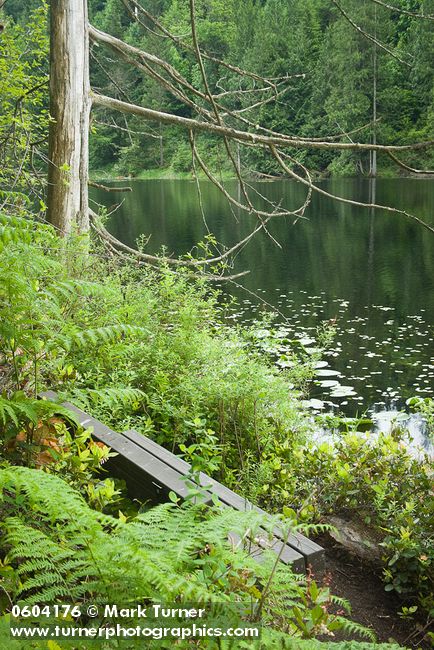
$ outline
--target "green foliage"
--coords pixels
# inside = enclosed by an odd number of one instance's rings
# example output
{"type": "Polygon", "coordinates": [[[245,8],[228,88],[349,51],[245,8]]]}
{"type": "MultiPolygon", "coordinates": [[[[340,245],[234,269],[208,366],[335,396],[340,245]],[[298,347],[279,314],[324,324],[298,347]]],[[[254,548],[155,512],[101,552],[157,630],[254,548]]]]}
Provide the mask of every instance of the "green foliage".
{"type": "Polygon", "coordinates": [[[415,411],[421,414],[425,420],[426,426],[426,432],[427,436],[433,438],[434,436],[434,399],[428,397],[424,398],[420,397],[413,397],[407,400],[407,405],[415,411]]]}
{"type": "Polygon", "coordinates": [[[19,426],[23,417],[35,424],[42,415],[49,416],[50,403],[36,400],[40,385],[40,367],[49,360],[59,364],[64,362],[66,353],[99,345],[109,346],[119,339],[146,334],[142,328],[120,323],[98,328],[82,328],[68,316],[72,309],[79,311],[81,302],[85,302],[101,289],[95,283],[77,279],[70,275],[62,262],[62,246],[50,227],[35,224],[17,217],[0,216],[0,247],[2,251],[0,262],[0,361],[7,369],[1,378],[0,383],[4,396],[0,404],[0,417],[5,427],[9,421],[13,429],[19,426]],[[26,401],[23,391],[33,394],[35,399],[26,401]]]}
{"type": "Polygon", "coordinates": [[[15,24],[12,18],[6,17],[5,25],[0,37],[0,77],[2,81],[0,89],[0,207],[5,206],[19,214],[30,207],[30,198],[38,202],[42,199],[41,182],[34,174],[35,169],[40,172],[44,169],[44,165],[35,154],[44,150],[47,137],[48,125],[48,40],[46,25],[48,6],[44,0],[28,8],[24,24],[19,23],[15,24]]]}
{"type": "Polygon", "coordinates": [[[59,478],[23,468],[11,468],[1,471],[2,505],[5,535],[3,548],[9,548],[8,562],[17,562],[20,579],[19,600],[24,603],[45,602],[50,603],[61,597],[70,599],[97,598],[99,602],[138,602],[144,598],[154,598],[166,602],[175,602],[178,595],[191,602],[212,600],[213,579],[208,582],[201,570],[196,580],[188,580],[188,574],[198,560],[192,560],[207,540],[216,547],[216,556],[222,551],[222,533],[235,525],[233,512],[227,511],[221,515],[220,526],[214,527],[204,516],[203,523],[199,509],[185,510],[168,505],[159,507],[139,516],[130,523],[125,523],[90,510],[80,496],[59,478]]]}
{"type": "MultiPolygon", "coordinates": [[[[375,80],[377,121],[375,133],[378,142],[399,144],[431,138],[434,109],[432,60],[434,22],[410,17],[369,2],[346,0],[342,7],[360,29],[378,39],[392,54],[388,53],[354,28],[332,4],[323,0],[286,0],[244,1],[197,0],[196,5],[196,28],[201,49],[227,62],[274,79],[287,75],[292,78],[287,91],[274,102],[270,102],[244,113],[252,122],[287,134],[314,137],[357,132],[352,139],[373,141],[373,97],[375,80]]],[[[174,127],[144,130],[135,117],[131,121],[132,134],[99,124],[92,139],[92,164],[95,169],[107,168],[123,174],[138,174],[144,169],[171,169],[178,173],[191,172],[191,153],[187,136],[174,127]]],[[[90,3],[92,18],[96,25],[133,44],[164,59],[177,69],[195,89],[204,92],[200,71],[192,50],[181,48],[132,22],[117,2],[90,3]]],[[[140,104],[190,117],[192,110],[155,81],[139,74],[121,61],[108,74],[94,61],[92,72],[95,86],[107,89],[108,93],[121,98],[119,88],[127,88],[130,98],[140,104]]],[[[221,101],[232,110],[246,110],[253,97],[259,100],[263,95],[250,94],[259,85],[256,81],[239,77],[215,62],[203,59],[210,89],[217,95],[228,92],[221,101]]],[[[318,172],[340,175],[369,174],[370,158],[365,152],[298,151],[299,160],[318,172]]],[[[147,7],[169,29],[191,45],[188,3],[172,0],[147,7]]],[[[244,167],[266,173],[281,172],[263,150],[241,148],[241,159],[244,167]]],[[[211,169],[224,172],[228,169],[226,155],[219,156],[215,137],[198,137],[199,145],[211,169]]],[[[432,150],[408,153],[408,162],[415,167],[431,169],[432,150]]],[[[396,169],[386,158],[378,160],[381,174],[396,169]]],[[[422,10],[420,4],[397,1],[395,5],[415,11],[422,10]]],[[[422,11],[433,14],[432,0],[425,0],[422,11]]],[[[225,116],[227,124],[236,122],[225,116]]],[[[104,66],[104,57],[98,61],[104,66]]]]}
{"type": "Polygon", "coordinates": [[[343,630],[352,634],[357,634],[370,640],[375,642],[375,634],[370,630],[352,621],[345,619],[343,616],[330,613],[330,608],[331,604],[338,605],[342,608],[342,613],[351,611],[350,604],[344,600],[335,596],[331,595],[329,589],[325,588],[319,588],[315,580],[308,577],[305,593],[301,595],[301,602],[303,606],[294,605],[290,612],[290,617],[289,628],[301,633],[303,639],[311,639],[326,632],[333,633],[339,630],[343,630]]]}
{"type": "MultiPolygon", "coordinates": [[[[271,629],[275,623],[300,638],[340,629],[370,635],[348,620],[330,612],[331,604],[347,607],[314,581],[301,584],[270,556],[261,566],[227,543],[227,532],[242,534],[260,524],[254,516],[169,503],[128,521],[103,514],[120,495],[112,479],[93,479],[109,452],[90,441],[91,432],[66,426],[71,414],[48,400],[37,400],[38,391],[48,384],[118,429],[132,427],[183,453],[193,466],[189,479],[195,482],[200,471],[212,473],[252,498],[278,510],[286,503],[293,504],[301,521],[315,521],[332,512],[359,519],[376,532],[382,546],[386,589],[398,592],[409,604],[400,614],[408,618],[416,609],[433,610],[432,468],[425,458],[419,463],[404,450],[399,432],[369,440],[349,432],[331,444],[315,445],[307,438],[311,425],[299,408],[297,390],[309,375],[309,364],[287,343],[287,353],[279,352],[280,371],[275,367],[277,345],[272,332],[258,336],[258,326],[247,332],[222,324],[216,292],[182,272],[176,275],[165,269],[138,274],[135,268],[102,261],[79,242],[61,243],[51,228],[23,219],[33,194],[45,206],[29,167],[34,146],[44,146],[48,120],[46,105],[46,4],[42,4],[20,25],[9,19],[1,38],[0,199],[10,214],[0,214],[0,441],[3,460],[0,472],[2,522],[0,588],[23,603],[67,598],[136,603],[138,599],[211,601],[247,598],[261,607],[266,625],[263,647],[329,647],[310,641],[305,645],[271,629]],[[6,465],[9,461],[45,468],[44,473],[6,465]],[[55,474],[62,474],[69,483],[61,483],[55,474]]],[[[258,114],[264,123],[283,132],[322,135],[359,128],[371,118],[374,49],[320,0],[230,3],[198,1],[198,32],[201,45],[225,59],[273,76],[309,70],[304,85],[295,81],[290,104],[265,105],[258,114]]],[[[382,120],[377,135],[392,142],[428,138],[434,115],[430,58],[433,25],[381,15],[380,37],[404,56],[416,50],[422,52],[408,77],[382,53],[378,53],[378,112],[382,120]]],[[[96,166],[114,165],[128,174],[156,161],[182,171],[192,168],[188,144],[176,131],[127,134],[97,124],[92,159],[96,166]]],[[[118,2],[90,2],[96,25],[166,57],[199,89],[202,83],[195,58],[130,25],[118,2]]],[[[132,90],[132,99],[156,107],[189,113],[152,81],[139,79],[136,72],[120,66],[113,76],[132,90]]],[[[302,158],[317,168],[343,174],[366,169],[367,160],[359,156],[316,153],[302,158]]],[[[188,31],[188,6],[175,0],[154,7],[173,30],[188,31]]],[[[224,170],[218,145],[208,136],[197,143],[215,169],[224,170]]],[[[373,26],[371,11],[351,1],[353,16],[370,30],[373,26]]],[[[205,62],[211,86],[216,91],[223,75],[218,65],[205,62]]],[[[247,152],[245,162],[273,172],[262,154],[247,152]]],[[[414,402],[432,426],[432,400],[414,402]]],[[[18,19],[25,20],[14,0],[9,1],[10,12],[18,19]]],[[[99,88],[108,83],[101,70],[93,73],[99,88]]],[[[236,79],[224,71],[227,88],[236,89],[236,79]]],[[[415,154],[410,164],[420,165],[429,154],[415,154]]],[[[370,645],[337,644],[333,648],[365,648],[370,645]]],[[[244,107],[244,100],[236,100],[232,108],[244,107]]]]}
{"type": "Polygon", "coordinates": [[[405,433],[397,429],[391,434],[383,434],[374,439],[369,435],[351,431],[336,436],[332,443],[311,444],[277,443],[273,452],[261,463],[264,499],[278,503],[289,500],[300,505],[300,516],[302,520],[318,519],[329,514],[340,515],[360,522],[375,533],[383,550],[384,576],[387,591],[394,590],[408,602],[418,601],[428,611],[434,608],[432,587],[434,576],[434,540],[432,534],[432,520],[434,509],[434,496],[432,490],[433,472],[432,463],[427,455],[417,459],[407,450],[403,441],[405,433]]]}
{"type": "Polygon", "coordinates": [[[147,272],[146,282],[135,282],[134,270],[113,266],[110,276],[97,259],[80,253],[80,242],[72,244],[69,251],[48,226],[37,226],[26,220],[4,216],[0,244],[3,248],[0,264],[0,358],[7,371],[1,378],[2,391],[1,416],[5,443],[18,434],[26,420],[35,423],[49,407],[49,403],[38,401],[36,396],[46,382],[118,428],[133,427],[176,449],[180,445],[204,444],[205,431],[219,443],[229,481],[236,481],[238,464],[243,468],[245,455],[257,454],[277,435],[287,438],[294,427],[299,431],[304,427],[295,399],[288,399],[288,380],[274,367],[260,358],[249,338],[219,323],[215,296],[203,283],[191,282],[187,276],[147,272]],[[23,393],[33,395],[33,401],[26,400],[23,393]]]}
{"type": "MultiPolygon", "coordinates": [[[[104,604],[147,605],[153,602],[176,603],[226,604],[250,601],[250,615],[254,616],[257,601],[261,602],[264,625],[262,642],[265,648],[275,640],[276,601],[285,608],[290,619],[293,613],[287,606],[295,607],[304,589],[289,570],[266,553],[263,563],[256,563],[240,545],[232,545],[228,540],[229,533],[245,539],[247,531],[254,536],[263,518],[255,512],[242,513],[227,509],[208,509],[201,506],[165,504],[151,509],[127,522],[91,510],[79,494],[58,477],[45,474],[26,468],[12,467],[0,470],[1,554],[7,553],[0,575],[0,587],[8,593],[8,603],[18,603],[22,606],[63,602],[104,604]],[[14,574],[6,582],[7,568],[14,574]],[[276,571],[277,579],[270,584],[270,579],[276,571]]],[[[329,591],[314,586],[311,582],[309,589],[312,603],[300,599],[298,610],[306,616],[311,608],[313,617],[316,603],[330,601],[329,591]]],[[[169,647],[173,640],[164,639],[157,648],[169,647]]],[[[140,647],[140,637],[135,646],[132,640],[130,647],[140,647]]],[[[179,647],[191,647],[188,641],[179,647]]],[[[93,626],[102,620],[92,619],[93,626]]],[[[269,529],[277,522],[270,521],[269,529]]],[[[338,624],[329,629],[340,629],[338,624]]],[[[338,623],[340,617],[332,617],[338,623]]]]}
{"type": "MultiPolygon", "coordinates": [[[[120,339],[144,334],[144,329],[120,323],[102,328],[84,328],[70,317],[71,310],[79,310],[80,302],[89,300],[101,291],[97,284],[77,279],[64,264],[68,252],[50,228],[21,218],[2,215],[0,219],[0,379],[0,456],[11,462],[39,467],[53,473],[60,473],[82,492],[93,506],[101,510],[118,497],[118,491],[111,479],[94,478],[109,455],[109,448],[92,443],[90,432],[77,428],[74,414],[57,403],[37,397],[43,383],[43,371],[46,366],[55,365],[60,375],[74,372],[66,360],[66,354],[85,349],[89,355],[94,347],[103,343],[108,346],[120,339]],[[74,436],[66,426],[65,421],[76,430],[74,436]]],[[[140,390],[128,389],[116,392],[109,388],[104,392],[90,391],[89,399],[104,401],[110,400],[124,404],[141,398],[140,390]]]]}
{"type": "Polygon", "coordinates": [[[245,464],[245,457],[252,454],[257,458],[261,450],[276,436],[291,437],[295,428],[300,434],[307,424],[300,412],[295,393],[288,384],[300,374],[296,367],[293,377],[287,377],[257,352],[250,338],[221,323],[214,293],[202,283],[192,282],[187,275],[147,271],[140,282],[136,282],[134,269],[112,267],[110,277],[94,256],[92,273],[99,290],[94,289],[91,299],[80,300],[78,307],[63,324],[63,332],[55,337],[43,364],[42,373],[51,386],[119,430],[133,428],[174,449],[181,449],[180,445],[204,444],[206,435],[216,441],[215,447],[224,462],[219,463],[221,475],[228,472],[227,481],[235,483],[245,464]],[[108,339],[105,334],[112,331],[114,321],[118,323],[113,331],[123,335],[108,339]],[[98,345],[90,344],[88,332],[98,336],[98,345]],[[77,345],[77,331],[85,345],[77,345]],[[66,345],[65,340],[72,341],[75,345],[66,345]]]}
{"type": "MultiPolygon", "coordinates": [[[[278,511],[289,503],[296,507],[301,521],[314,521],[330,513],[354,516],[374,529],[383,545],[385,583],[412,604],[416,598],[423,608],[430,609],[433,551],[430,527],[433,506],[430,489],[433,474],[427,461],[420,463],[406,452],[399,431],[371,440],[351,431],[340,436],[333,445],[312,443],[308,437],[312,425],[300,409],[297,388],[309,377],[311,360],[303,362],[303,350],[264,322],[247,331],[222,325],[215,294],[203,283],[190,280],[187,274],[147,271],[138,278],[135,269],[100,262],[97,255],[81,256],[75,242],[68,251],[47,226],[37,226],[21,219],[2,221],[10,225],[0,260],[0,347],[3,372],[0,417],[4,453],[24,430],[26,438],[13,446],[14,458],[26,463],[43,451],[35,424],[59,411],[57,407],[34,397],[46,383],[119,431],[130,427],[187,456],[194,474],[205,470],[250,498],[278,511]]],[[[61,451],[71,445],[64,428],[56,446],[48,450],[54,461],[45,470],[67,472],[70,481],[100,510],[117,497],[116,487],[106,481],[94,481],[87,490],[85,484],[100,462],[88,439],[79,441],[68,459],[61,451]]],[[[327,330],[318,334],[320,345],[327,345],[333,333],[327,330]]]]}

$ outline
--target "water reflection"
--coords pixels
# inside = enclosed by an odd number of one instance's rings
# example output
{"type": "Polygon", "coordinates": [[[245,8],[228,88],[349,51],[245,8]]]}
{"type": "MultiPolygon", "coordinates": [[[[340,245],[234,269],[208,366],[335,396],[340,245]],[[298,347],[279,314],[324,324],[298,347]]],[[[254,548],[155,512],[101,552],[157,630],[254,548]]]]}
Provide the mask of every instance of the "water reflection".
{"type": "MultiPolygon", "coordinates": [[[[434,351],[431,334],[434,312],[434,236],[419,225],[399,215],[337,203],[323,196],[314,195],[306,216],[295,224],[285,218],[271,222],[270,233],[280,243],[281,249],[262,231],[236,256],[235,271],[250,269],[250,274],[241,280],[243,285],[279,310],[287,320],[285,324],[295,334],[311,336],[321,321],[336,319],[339,333],[327,359],[330,369],[340,372],[340,383],[354,387],[354,395],[332,398],[332,386],[316,385],[311,396],[325,398],[354,414],[370,408],[388,410],[402,406],[406,398],[413,395],[428,396],[433,389],[434,351]]],[[[152,235],[146,251],[153,253],[165,246],[168,254],[186,254],[203,238],[208,229],[227,247],[244,237],[255,226],[254,218],[245,213],[233,212],[225,199],[213,185],[203,180],[200,186],[207,224],[201,213],[195,182],[182,180],[131,181],[133,192],[115,197],[124,204],[111,218],[107,228],[118,238],[132,246],[141,234],[152,235]]],[[[372,201],[406,210],[426,220],[434,221],[434,181],[418,179],[381,179],[374,184],[366,179],[334,179],[320,184],[327,191],[360,201],[372,201]]],[[[292,181],[252,183],[263,195],[286,208],[297,208],[305,197],[305,187],[292,181]]],[[[251,319],[261,302],[233,285],[225,288],[239,298],[238,319],[251,319]]],[[[108,204],[113,202],[113,196],[93,189],[92,195],[95,200],[108,204]]],[[[237,197],[237,182],[226,182],[227,189],[237,197]]],[[[265,201],[256,199],[258,207],[265,207],[265,201]]]]}

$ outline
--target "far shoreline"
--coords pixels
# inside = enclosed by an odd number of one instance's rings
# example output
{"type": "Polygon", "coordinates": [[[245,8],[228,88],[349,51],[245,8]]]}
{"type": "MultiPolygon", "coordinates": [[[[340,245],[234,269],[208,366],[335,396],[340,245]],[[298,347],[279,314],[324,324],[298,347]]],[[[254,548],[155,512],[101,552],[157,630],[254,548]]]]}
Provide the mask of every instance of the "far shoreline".
{"type": "MultiPolygon", "coordinates": [[[[114,173],[113,170],[90,170],[90,180],[94,182],[123,182],[145,180],[185,180],[194,181],[197,179],[191,171],[177,171],[170,168],[157,168],[143,170],[137,174],[125,175],[114,173]]],[[[404,178],[409,179],[434,180],[433,176],[429,174],[417,174],[409,173],[397,174],[390,169],[380,170],[376,177],[358,174],[350,175],[345,174],[341,175],[327,172],[317,172],[313,174],[313,179],[317,182],[336,179],[352,179],[379,180],[392,179],[396,180],[404,178]]],[[[293,180],[284,175],[278,176],[274,176],[257,172],[259,173],[247,175],[245,178],[251,181],[264,182],[271,182],[283,180],[293,180]]],[[[236,181],[237,177],[229,172],[224,172],[217,178],[224,181],[236,181]]],[[[197,178],[202,181],[204,180],[211,182],[204,173],[198,173],[197,178]]]]}

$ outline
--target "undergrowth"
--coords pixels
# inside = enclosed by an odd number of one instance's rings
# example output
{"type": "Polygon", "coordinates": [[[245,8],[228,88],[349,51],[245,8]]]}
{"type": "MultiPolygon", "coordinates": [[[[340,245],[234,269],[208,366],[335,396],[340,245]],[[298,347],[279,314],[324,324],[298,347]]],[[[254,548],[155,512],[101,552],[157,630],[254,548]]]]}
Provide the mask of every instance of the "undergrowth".
{"type": "MultiPolygon", "coordinates": [[[[301,408],[300,393],[312,369],[295,355],[290,369],[279,369],[263,356],[252,331],[225,325],[217,294],[206,283],[167,269],[138,269],[133,265],[122,265],[79,239],[66,243],[58,239],[50,227],[18,217],[0,217],[0,452],[5,473],[13,471],[11,464],[42,468],[46,474],[62,474],[97,513],[116,512],[117,487],[109,477],[101,477],[101,465],[110,451],[92,443],[90,433],[79,429],[71,436],[70,416],[58,405],[36,398],[40,391],[49,386],[119,431],[133,428],[201,465],[200,469],[215,476],[250,499],[278,512],[290,503],[301,523],[320,522],[330,511],[361,519],[381,536],[386,587],[401,594],[406,604],[432,614],[432,575],[434,559],[432,529],[432,466],[427,459],[419,463],[404,450],[398,430],[377,440],[350,433],[342,436],[334,446],[312,443],[312,423],[301,408]]],[[[319,624],[330,625],[327,595],[325,611],[312,595],[297,593],[298,602],[281,610],[299,627],[291,629],[281,621],[280,629],[306,635],[319,624]],[[312,610],[318,618],[312,623],[312,610]]],[[[8,530],[31,535],[13,515],[8,530]]],[[[116,529],[122,519],[113,519],[109,531],[116,529]]],[[[218,592],[229,595],[229,582],[218,592]]]]}
{"type": "MultiPolygon", "coordinates": [[[[179,607],[197,604],[218,609],[227,624],[254,624],[260,614],[263,627],[260,647],[290,647],[290,638],[311,638],[325,632],[333,635],[333,630],[346,630],[374,640],[372,632],[339,615],[329,612],[333,602],[349,612],[349,605],[312,581],[297,577],[268,550],[259,563],[250,556],[248,538],[257,536],[260,525],[270,532],[277,522],[276,518],[267,521],[257,512],[241,513],[232,510],[185,504],[181,506],[166,504],[155,507],[129,521],[114,518],[91,509],[80,495],[59,477],[24,467],[10,467],[0,470],[1,553],[4,558],[0,566],[2,596],[0,603],[6,611],[15,602],[22,607],[67,602],[79,607],[90,602],[104,612],[106,605],[115,604],[124,608],[150,605],[154,603],[172,603],[179,607]]],[[[97,627],[117,623],[103,613],[89,622],[84,615],[77,615],[70,625],[97,627]]],[[[187,640],[178,642],[176,647],[234,647],[225,643],[201,642],[187,640]]],[[[173,646],[173,637],[147,641],[147,647],[163,648],[173,646]]],[[[140,616],[132,615],[122,620],[123,626],[134,627],[141,623],[140,616]]],[[[128,648],[143,647],[143,637],[128,640],[128,648]]],[[[75,648],[94,648],[91,638],[82,643],[76,641],[75,648]]],[[[108,641],[104,647],[118,647],[118,641],[108,641]]],[[[289,520],[288,532],[300,529],[289,520]]],[[[253,647],[237,640],[237,647],[253,647]]],[[[53,618],[43,622],[54,624],[53,618]]]]}

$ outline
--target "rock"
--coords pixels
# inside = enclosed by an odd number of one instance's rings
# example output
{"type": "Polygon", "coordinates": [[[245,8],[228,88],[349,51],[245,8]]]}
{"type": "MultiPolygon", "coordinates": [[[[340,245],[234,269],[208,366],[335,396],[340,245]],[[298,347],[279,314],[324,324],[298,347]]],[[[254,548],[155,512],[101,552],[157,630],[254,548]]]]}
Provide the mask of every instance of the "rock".
{"type": "Polygon", "coordinates": [[[333,539],[350,553],[369,563],[379,564],[381,560],[382,550],[377,539],[374,537],[374,532],[360,522],[348,521],[336,516],[330,516],[325,518],[324,523],[333,526],[336,530],[327,531],[333,539]]]}

